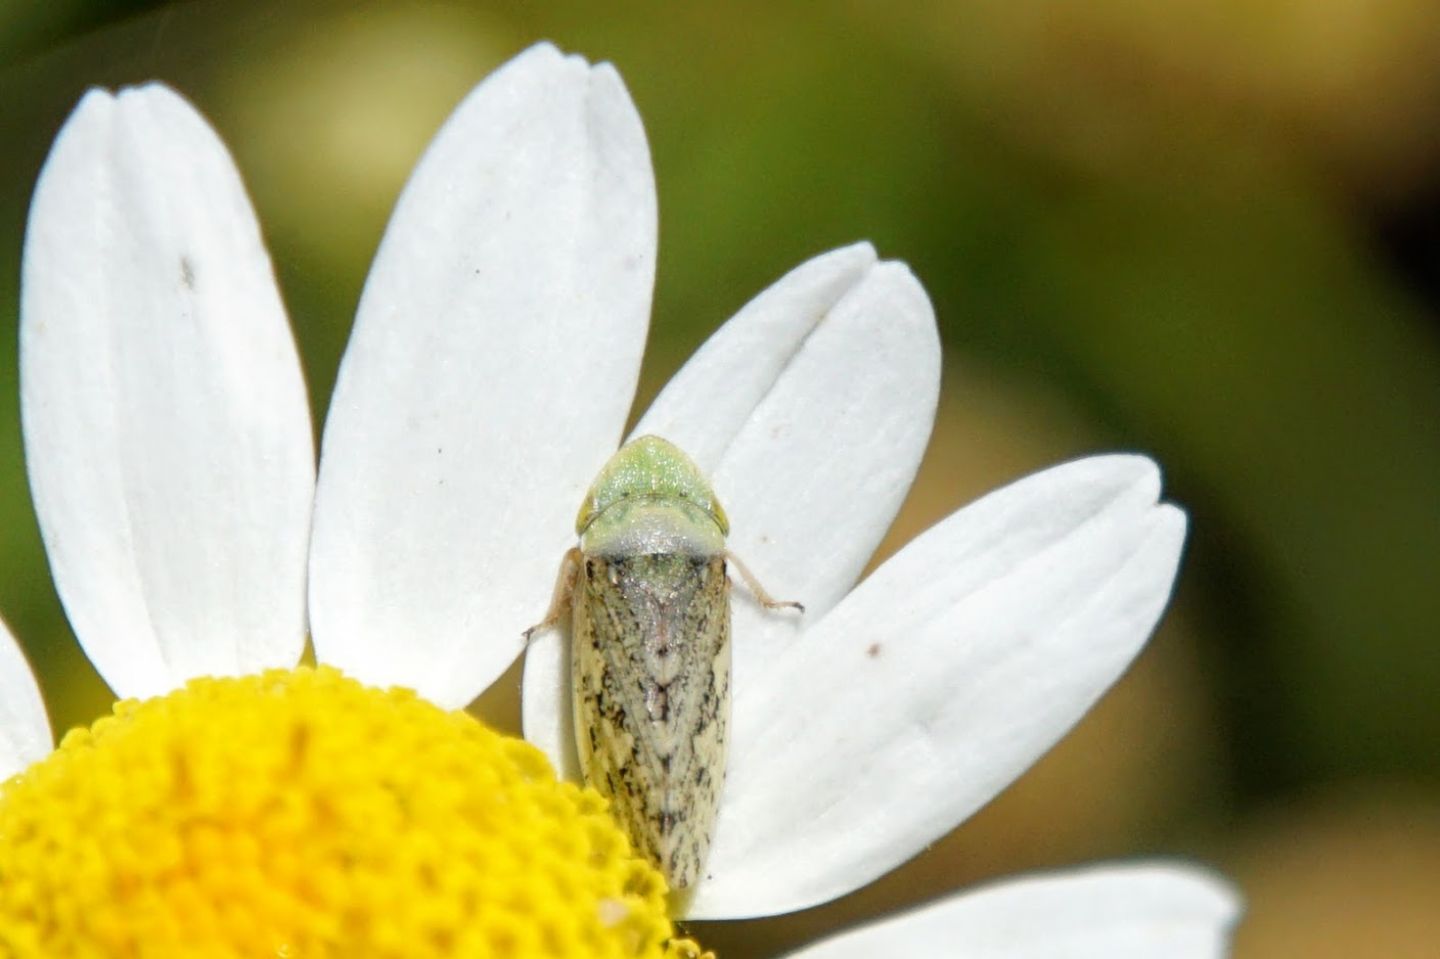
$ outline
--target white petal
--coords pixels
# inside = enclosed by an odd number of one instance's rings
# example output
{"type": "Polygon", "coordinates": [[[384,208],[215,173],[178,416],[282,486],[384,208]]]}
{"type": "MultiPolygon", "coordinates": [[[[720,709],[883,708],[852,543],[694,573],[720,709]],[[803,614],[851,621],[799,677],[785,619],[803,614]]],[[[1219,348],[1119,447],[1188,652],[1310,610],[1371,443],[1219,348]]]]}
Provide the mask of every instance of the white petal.
{"type": "Polygon", "coordinates": [[[582,775],[579,763],[571,709],[571,685],[568,643],[569,630],[567,625],[563,630],[551,630],[535,636],[527,647],[523,673],[521,702],[523,734],[528,741],[545,752],[559,777],[578,782],[582,775]]]}
{"type": "Polygon", "coordinates": [[[882,956],[903,956],[909,959],[1081,959],[1220,959],[1228,954],[1229,933],[1242,908],[1236,894],[1225,882],[1195,870],[1158,865],[1110,866],[1002,882],[842,934],[791,954],[790,959],[871,959],[882,956]]]}
{"type": "Polygon", "coordinates": [[[522,649],[522,631],[542,617],[585,488],[618,442],[634,391],[653,287],[656,219],[653,179],[641,122],[616,71],[540,45],[512,60],[473,91],[441,130],[401,196],[367,284],[326,423],[312,553],[312,617],[317,656],[369,683],[409,685],[443,706],[461,706],[492,681],[522,649]]]}
{"type": "MultiPolygon", "coordinates": [[[[938,393],[940,350],[932,310],[923,290],[903,263],[877,263],[869,244],[859,244],[811,259],[762,293],[714,335],[669,384],[634,432],[661,434],[684,448],[708,471],[731,520],[730,547],[777,598],[804,602],[806,614],[765,611],[739,586],[734,604],[734,682],[738,688],[788,644],[807,621],[818,620],[852,585],[891,522],[912,481],[930,432],[938,393]]],[[[524,701],[526,736],[546,749],[559,769],[571,771],[568,688],[561,638],[553,634],[536,641],[527,657],[524,701]]]]}
{"type": "Polygon", "coordinates": [[[29,477],[52,571],[73,627],[97,669],[121,696],[151,696],[197,675],[233,674],[295,663],[303,646],[305,557],[314,474],[308,407],[295,349],[252,209],[227,150],[201,117],[171,90],[154,84],[112,95],[91,90],[65,125],[43,170],[32,205],[24,255],[21,336],[22,411],[29,477]]]}
{"type": "Polygon", "coordinates": [[[4,623],[0,621],[0,782],[46,756],[52,749],[53,740],[47,714],[38,688],[23,654],[4,623]]]}
{"type": "Polygon", "coordinates": [[[734,691],[730,769],[705,881],[698,886],[691,918],[731,918],[785,912],[835,898],[883,874],[953,828],[1005,787],[1067,731],[1123,670],[1148,636],[1168,598],[1184,535],[1184,514],[1170,505],[1156,505],[1160,481],[1154,463],[1137,456],[1105,456],[1070,463],[1027,478],[979,501],[926,532],[873,574],[823,621],[789,644],[765,672],[734,691]]]}
{"type": "Polygon", "coordinates": [[[731,445],[810,337],[835,308],[863,282],[876,265],[876,253],[869,243],[858,243],[816,256],[795,268],[759,294],[709,338],[662,390],[631,435],[659,434],[680,446],[708,474],[712,474],[731,445]]]}
{"type": "Polygon", "coordinates": [[[818,621],[851,589],[906,497],[931,433],[939,388],[941,351],[932,308],[922,287],[903,263],[874,263],[868,244],[833,252],[805,264],[765,292],[707,342],[658,399],[636,431],[662,434],[689,450],[689,442],[706,450],[713,484],[732,521],[728,544],[776,598],[803,602],[806,618],[766,611],[743,594],[735,602],[735,684],[744,685],[780,651],[804,623],[818,621]],[[827,304],[807,288],[843,264],[851,267],[848,286],[832,283],[828,291],[841,294],[827,304]],[[731,383],[743,400],[743,416],[724,395],[731,383]]]}

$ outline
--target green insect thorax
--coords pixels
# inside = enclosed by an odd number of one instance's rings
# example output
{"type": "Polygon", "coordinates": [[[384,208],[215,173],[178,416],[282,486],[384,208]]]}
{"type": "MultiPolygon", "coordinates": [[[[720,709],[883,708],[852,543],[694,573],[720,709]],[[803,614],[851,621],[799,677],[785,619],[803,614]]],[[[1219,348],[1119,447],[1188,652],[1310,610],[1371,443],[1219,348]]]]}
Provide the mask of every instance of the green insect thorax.
{"type": "Polygon", "coordinates": [[[642,436],[626,444],[604,465],[582,503],[576,519],[576,531],[582,538],[582,548],[586,553],[614,555],[675,552],[706,555],[721,552],[729,522],[710,485],[694,462],[674,444],[655,436],[642,436]]]}

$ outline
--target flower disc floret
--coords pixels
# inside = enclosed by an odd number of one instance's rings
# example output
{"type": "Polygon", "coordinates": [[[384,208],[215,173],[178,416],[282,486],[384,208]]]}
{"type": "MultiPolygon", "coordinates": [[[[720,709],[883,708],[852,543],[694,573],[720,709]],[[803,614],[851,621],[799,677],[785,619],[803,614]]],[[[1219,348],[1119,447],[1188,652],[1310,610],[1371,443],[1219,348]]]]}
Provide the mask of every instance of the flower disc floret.
{"type": "Polygon", "coordinates": [[[595,792],[557,781],[542,753],[522,741],[500,735],[463,713],[444,711],[406,690],[369,688],[324,667],[271,671],[242,678],[197,680],[162,698],[117,703],[114,714],[68,734],[53,755],[0,786],[0,954],[11,957],[283,957],[656,956],[694,953],[689,941],[672,941],[660,874],[634,855],[595,792]]]}

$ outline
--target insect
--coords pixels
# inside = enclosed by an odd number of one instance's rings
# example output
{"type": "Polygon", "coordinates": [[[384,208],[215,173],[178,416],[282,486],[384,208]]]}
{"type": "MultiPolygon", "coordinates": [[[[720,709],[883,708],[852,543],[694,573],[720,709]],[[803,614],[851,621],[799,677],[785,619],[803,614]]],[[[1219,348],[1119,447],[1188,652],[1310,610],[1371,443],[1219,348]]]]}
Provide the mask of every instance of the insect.
{"type": "Polygon", "coordinates": [[[556,625],[568,607],[572,616],[571,648],[572,712],[581,768],[587,781],[610,800],[613,810],[639,850],[661,870],[673,890],[682,890],[697,882],[709,848],[724,777],[730,698],[730,561],[764,607],[804,609],[799,604],[773,601],[740,561],[725,549],[728,519],[700,469],[680,449],[660,437],[642,436],[625,445],[605,464],[582,502],[575,524],[580,545],[566,552],[547,617],[524,635],[556,625]]]}

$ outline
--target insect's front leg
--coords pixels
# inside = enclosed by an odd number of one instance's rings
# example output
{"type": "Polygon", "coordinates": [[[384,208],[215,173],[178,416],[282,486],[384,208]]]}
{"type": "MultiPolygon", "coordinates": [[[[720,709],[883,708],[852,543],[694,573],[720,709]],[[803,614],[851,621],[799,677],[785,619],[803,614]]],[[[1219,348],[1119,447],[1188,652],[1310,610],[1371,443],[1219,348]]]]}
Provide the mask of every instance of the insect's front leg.
{"type": "Polygon", "coordinates": [[[559,621],[561,617],[570,607],[574,588],[583,559],[583,555],[578,547],[571,547],[565,554],[561,563],[550,605],[543,619],[523,632],[523,636],[527,645],[535,633],[554,627],[559,621]]]}
{"type": "Polygon", "coordinates": [[[732,563],[750,591],[761,604],[767,609],[793,608],[803,613],[805,608],[800,602],[792,601],[778,601],[769,594],[754,575],[732,551],[726,550],[724,555],[728,561],[732,563]]]}

